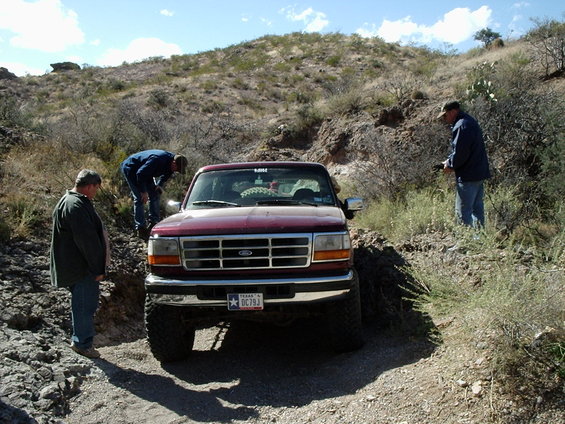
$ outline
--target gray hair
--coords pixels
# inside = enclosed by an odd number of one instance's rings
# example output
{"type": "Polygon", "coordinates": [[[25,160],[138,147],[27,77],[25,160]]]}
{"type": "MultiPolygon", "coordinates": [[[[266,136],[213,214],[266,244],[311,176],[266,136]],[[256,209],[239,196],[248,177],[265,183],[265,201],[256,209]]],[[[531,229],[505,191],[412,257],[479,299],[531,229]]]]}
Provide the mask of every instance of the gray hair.
{"type": "Polygon", "coordinates": [[[101,184],[102,180],[99,174],[92,170],[86,169],[82,169],[76,177],[75,184],[76,187],[81,187],[93,184],[97,185],[101,184]]]}

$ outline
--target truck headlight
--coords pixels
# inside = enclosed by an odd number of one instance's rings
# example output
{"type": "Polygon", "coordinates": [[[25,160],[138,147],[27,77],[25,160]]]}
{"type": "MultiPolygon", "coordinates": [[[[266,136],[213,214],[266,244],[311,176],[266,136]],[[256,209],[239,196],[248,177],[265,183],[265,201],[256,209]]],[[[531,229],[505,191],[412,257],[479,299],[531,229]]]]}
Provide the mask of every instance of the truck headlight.
{"type": "Polygon", "coordinates": [[[151,265],[180,265],[181,263],[179,253],[179,248],[177,239],[173,238],[151,238],[148,242],[148,263],[151,265]]]}
{"type": "Polygon", "coordinates": [[[348,233],[340,233],[336,234],[314,234],[314,248],[313,261],[345,260],[350,258],[351,252],[351,243],[348,233]]]}

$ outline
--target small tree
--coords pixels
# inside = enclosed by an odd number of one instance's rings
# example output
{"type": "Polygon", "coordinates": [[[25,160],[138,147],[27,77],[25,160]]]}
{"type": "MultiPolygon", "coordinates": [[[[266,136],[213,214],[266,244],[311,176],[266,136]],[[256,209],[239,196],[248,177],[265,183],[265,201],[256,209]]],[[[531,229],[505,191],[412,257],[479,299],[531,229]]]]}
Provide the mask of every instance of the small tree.
{"type": "Polygon", "coordinates": [[[482,29],[474,34],[474,39],[483,43],[485,48],[491,47],[490,46],[494,40],[501,38],[501,34],[497,32],[495,32],[489,28],[488,27],[483,29],[482,29]]]}
{"type": "Polygon", "coordinates": [[[565,70],[565,22],[560,22],[553,20],[542,20],[532,19],[536,26],[525,37],[531,46],[534,60],[543,66],[546,77],[552,75],[557,76],[562,75],[565,70]]]}

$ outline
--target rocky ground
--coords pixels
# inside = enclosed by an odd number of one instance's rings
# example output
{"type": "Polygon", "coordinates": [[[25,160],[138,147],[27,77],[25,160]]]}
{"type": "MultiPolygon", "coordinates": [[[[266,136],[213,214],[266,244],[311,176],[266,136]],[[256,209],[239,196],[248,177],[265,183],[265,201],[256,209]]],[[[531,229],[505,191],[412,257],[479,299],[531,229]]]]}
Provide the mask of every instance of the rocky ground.
{"type": "MultiPolygon", "coordinates": [[[[162,365],[153,358],[145,341],[142,319],[143,279],[145,271],[143,243],[123,237],[113,237],[113,263],[108,280],[104,282],[97,322],[96,344],[103,356],[89,361],[68,349],[70,327],[67,291],[50,287],[48,275],[48,244],[46,240],[16,241],[0,248],[0,423],[114,423],[118,424],[218,422],[283,423],[350,423],[405,424],[486,423],[490,422],[563,424],[562,411],[539,411],[526,421],[511,400],[499,394],[489,370],[489,352],[486,345],[464,345],[456,342],[459,323],[456,317],[435,323],[411,310],[401,298],[397,283],[403,280],[397,267],[427,255],[458,255],[446,251],[449,240],[437,240],[425,249],[387,246],[384,240],[370,232],[353,231],[357,265],[361,279],[380,279],[380,316],[366,325],[367,344],[359,351],[340,355],[333,354],[317,321],[297,322],[283,328],[250,323],[223,325],[198,331],[193,356],[185,362],[162,365]],[[442,332],[442,343],[433,345],[426,335],[439,328],[442,332]]],[[[446,256],[446,260],[457,262],[462,258],[446,256]]]]}

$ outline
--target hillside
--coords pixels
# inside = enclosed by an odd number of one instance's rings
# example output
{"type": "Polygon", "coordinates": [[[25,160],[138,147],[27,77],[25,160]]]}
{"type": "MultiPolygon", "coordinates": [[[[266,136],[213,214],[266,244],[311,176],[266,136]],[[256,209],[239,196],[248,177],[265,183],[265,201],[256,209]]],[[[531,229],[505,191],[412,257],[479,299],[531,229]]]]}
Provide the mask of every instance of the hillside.
{"type": "MultiPolygon", "coordinates": [[[[525,39],[492,50],[478,49],[461,55],[339,34],[296,34],[268,36],[223,49],[108,68],[94,67],[0,81],[0,239],[2,244],[0,349],[2,353],[0,418],[20,423],[91,422],[207,422],[294,422],[562,423],[563,309],[564,268],[562,210],[555,199],[562,199],[565,79],[559,75],[549,78],[525,39]],[[217,329],[202,333],[197,358],[203,371],[192,371],[176,366],[164,369],[148,356],[141,316],[145,245],[132,237],[129,195],[117,167],[128,154],[148,148],[162,148],[188,156],[192,172],[203,164],[242,160],[304,160],[324,163],[341,183],[344,195],[361,194],[370,206],[390,205],[391,212],[370,208],[351,223],[361,278],[373,278],[383,294],[382,323],[367,325],[368,347],[354,354],[331,357],[319,349],[324,340],[311,340],[306,327],[297,346],[284,350],[293,337],[282,328],[269,335],[265,347],[254,353],[232,341],[238,338],[262,339],[261,328],[217,329]],[[51,209],[84,166],[98,170],[105,180],[96,207],[111,231],[114,260],[97,319],[104,362],[79,359],[64,347],[69,325],[62,293],[49,287],[47,262],[51,209]],[[459,98],[483,126],[493,169],[490,246],[471,243],[462,251],[448,251],[459,234],[448,222],[452,208],[451,188],[430,169],[448,152],[449,130],[435,119],[441,105],[451,98],[459,98]],[[501,322],[503,338],[490,326],[495,321],[490,314],[477,320],[484,328],[473,327],[478,312],[463,304],[497,275],[536,276],[532,282],[546,285],[551,319],[535,316],[527,323],[501,322]],[[375,216],[389,225],[413,199],[420,212],[433,203],[445,210],[422,224],[411,217],[385,235],[375,216]],[[430,302],[404,302],[397,285],[415,279],[430,302]],[[500,354],[510,350],[501,340],[532,356],[533,368],[529,362],[502,368],[500,354]],[[544,341],[532,335],[551,323],[555,328],[541,333],[558,352],[550,358],[528,348],[544,341]],[[451,279],[458,285],[435,297],[431,282],[451,279]],[[233,369],[256,373],[259,381],[272,381],[261,390],[233,369]],[[454,291],[459,304],[458,314],[444,307],[454,291]],[[296,393],[272,382],[280,381],[301,389],[296,393]],[[310,371],[319,361],[321,374],[310,371]],[[273,368],[266,358],[283,365],[273,368]]],[[[169,182],[166,198],[180,199],[192,173],[169,182]]],[[[515,305],[502,302],[490,309],[501,314],[515,305]]],[[[500,300],[512,292],[483,294],[500,300]]],[[[532,314],[537,311],[534,292],[530,292],[532,314]]]]}
{"type": "MultiPolygon", "coordinates": [[[[448,91],[448,80],[435,72],[449,64],[454,58],[422,49],[403,48],[377,40],[365,40],[355,36],[303,34],[293,34],[285,37],[267,37],[225,49],[164,60],[159,58],[116,68],[87,68],[82,70],[53,73],[40,77],[28,77],[4,83],[3,92],[16,97],[26,110],[32,111],[37,124],[49,127],[55,136],[69,143],[78,143],[87,137],[89,144],[111,142],[126,150],[148,144],[182,150],[195,158],[196,164],[233,159],[234,152],[239,158],[258,156],[271,148],[292,148],[288,155],[304,156],[315,140],[324,145],[317,133],[324,120],[338,120],[337,130],[349,125],[373,125],[383,110],[407,102],[405,109],[428,124],[441,103],[455,93],[448,91]],[[212,149],[214,157],[202,157],[202,147],[215,146],[220,143],[223,149],[212,149]],[[281,126],[287,129],[288,137],[280,137],[281,126]],[[418,97],[417,107],[409,100],[418,97]]],[[[355,147],[350,149],[353,157],[343,158],[344,163],[356,158],[355,147]]],[[[389,128],[397,125],[396,117],[389,122],[389,128]]],[[[400,128],[393,133],[401,134],[404,129],[400,128]]]]}

